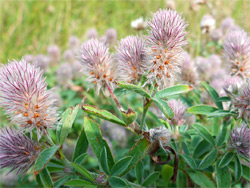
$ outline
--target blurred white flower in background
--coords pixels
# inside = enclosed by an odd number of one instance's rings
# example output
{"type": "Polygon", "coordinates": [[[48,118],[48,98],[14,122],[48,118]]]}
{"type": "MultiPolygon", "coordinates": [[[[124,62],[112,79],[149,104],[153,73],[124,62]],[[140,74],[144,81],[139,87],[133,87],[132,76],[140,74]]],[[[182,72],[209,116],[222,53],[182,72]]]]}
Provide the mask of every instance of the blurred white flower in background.
{"type": "Polygon", "coordinates": [[[136,30],[142,30],[146,28],[147,28],[147,24],[143,17],[141,17],[135,20],[131,21],[131,27],[136,30]]]}
{"type": "Polygon", "coordinates": [[[200,27],[202,31],[202,33],[209,33],[215,29],[216,27],[216,21],[211,15],[207,14],[205,15],[204,15],[200,23],[200,27]]]}

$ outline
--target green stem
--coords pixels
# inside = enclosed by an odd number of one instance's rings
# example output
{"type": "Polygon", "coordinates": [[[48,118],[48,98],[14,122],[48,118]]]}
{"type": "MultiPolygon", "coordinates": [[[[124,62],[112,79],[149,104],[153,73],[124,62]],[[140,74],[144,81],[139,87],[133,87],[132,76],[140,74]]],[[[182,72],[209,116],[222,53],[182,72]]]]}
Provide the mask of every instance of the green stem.
{"type": "Polygon", "coordinates": [[[145,98],[143,106],[143,112],[142,116],[141,125],[140,126],[141,130],[145,130],[144,126],[146,114],[150,105],[152,102],[152,100],[148,100],[150,99],[145,98]]]}

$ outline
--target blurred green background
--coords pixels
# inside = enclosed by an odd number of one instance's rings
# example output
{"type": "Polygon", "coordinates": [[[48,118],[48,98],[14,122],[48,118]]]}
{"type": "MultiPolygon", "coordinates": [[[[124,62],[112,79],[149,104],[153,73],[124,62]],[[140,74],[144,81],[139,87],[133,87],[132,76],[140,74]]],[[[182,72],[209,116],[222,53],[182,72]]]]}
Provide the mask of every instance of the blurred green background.
{"type": "MultiPolygon", "coordinates": [[[[130,34],[137,34],[130,26],[131,21],[136,19],[142,16],[147,18],[151,16],[151,13],[161,8],[166,8],[166,0],[139,0],[135,1],[115,0],[107,0],[103,1],[99,0],[74,1],[58,0],[52,1],[38,0],[34,1],[16,0],[0,0],[1,5],[0,12],[0,62],[5,64],[8,60],[19,59],[26,54],[37,54],[46,52],[49,44],[57,44],[64,50],[67,46],[68,39],[71,34],[80,37],[83,41],[86,30],[93,27],[97,29],[100,35],[104,33],[106,29],[112,27],[117,30],[119,39],[130,34]]],[[[189,24],[188,31],[188,39],[194,43],[199,42],[200,31],[199,26],[200,21],[203,15],[209,13],[213,12],[217,22],[218,27],[221,20],[228,16],[234,18],[236,23],[247,31],[250,31],[250,0],[218,0],[208,1],[211,5],[210,9],[207,5],[202,6],[196,11],[191,10],[190,5],[191,0],[176,0],[176,7],[177,11],[182,12],[189,24]]],[[[191,54],[195,49],[190,49],[191,54]]]]}

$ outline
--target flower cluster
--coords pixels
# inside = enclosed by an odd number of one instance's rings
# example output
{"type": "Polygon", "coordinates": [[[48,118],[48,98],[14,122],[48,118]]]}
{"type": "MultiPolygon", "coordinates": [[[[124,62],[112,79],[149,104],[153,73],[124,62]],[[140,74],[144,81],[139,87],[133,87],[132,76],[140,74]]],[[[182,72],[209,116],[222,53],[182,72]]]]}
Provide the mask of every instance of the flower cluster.
{"type": "Polygon", "coordinates": [[[0,104],[5,110],[7,115],[9,115],[12,123],[14,123],[23,129],[30,131],[36,128],[37,130],[38,140],[43,134],[47,134],[47,129],[53,129],[56,127],[58,118],[57,108],[53,106],[55,100],[51,91],[47,89],[47,85],[44,78],[41,70],[34,65],[28,64],[26,61],[23,60],[19,61],[15,61],[11,62],[7,65],[3,66],[0,70],[0,104]]]}
{"type": "Polygon", "coordinates": [[[164,148],[164,146],[166,146],[170,145],[170,141],[172,136],[172,134],[170,130],[166,129],[167,128],[163,126],[161,127],[153,128],[149,130],[150,138],[151,143],[153,143],[158,140],[159,142],[161,147],[164,148]]]}
{"type": "Polygon", "coordinates": [[[147,57],[145,60],[145,71],[148,72],[147,78],[149,82],[153,83],[156,82],[156,86],[159,86],[160,88],[168,86],[174,78],[176,74],[180,72],[181,56],[182,51],[182,47],[187,43],[185,39],[186,34],[185,29],[187,25],[181,17],[176,11],[172,10],[159,10],[154,14],[152,19],[148,23],[150,29],[148,31],[149,35],[146,41],[147,47],[147,57]]]}

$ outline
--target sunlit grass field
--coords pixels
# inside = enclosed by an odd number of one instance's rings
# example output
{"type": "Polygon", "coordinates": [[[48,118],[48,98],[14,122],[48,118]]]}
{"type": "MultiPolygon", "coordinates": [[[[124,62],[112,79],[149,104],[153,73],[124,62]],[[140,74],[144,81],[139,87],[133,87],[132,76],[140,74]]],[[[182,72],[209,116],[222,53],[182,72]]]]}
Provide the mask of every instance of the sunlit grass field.
{"type": "MultiPolygon", "coordinates": [[[[119,39],[130,34],[138,34],[130,26],[131,21],[141,16],[146,18],[152,15],[150,14],[161,8],[165,8],[166,4],[165,0],[139,0],[135,1],[115,0],[107,0],[103,1],[99,0],[72,1],[60,0],[50,1],[38,0],[34,1],[16,0],[0,0],[1,5],[0,14],[1,19],[0,24],[0,62],[5,64],[8,60],[19,59],[26,54],[38,54],[46,52],[48,45],[53,44],[59,45],[62,49],[66,49],[69,35],[75,35],[84,40],[86,30],[93,27],[97,29],[100,35],[104,33],[106,29],[112,27],[117,30],[119,39]]],[[[190,0],[176,0],[176,8],[178,12],[182,12],[189,25],[188,30],[188,38],[191,43],[188,47],[191,54],[200,54],[200,31],[199,24],[201,19],[204,14],[213,14],[217,22],[218,27],[222,18],[229,16],[235,19],[236,23],[247,31],[250,31],[250,0],[208,0],[212,7],[201,6],[199,10],[195,12],[190,9],[190,0]]]]}

